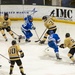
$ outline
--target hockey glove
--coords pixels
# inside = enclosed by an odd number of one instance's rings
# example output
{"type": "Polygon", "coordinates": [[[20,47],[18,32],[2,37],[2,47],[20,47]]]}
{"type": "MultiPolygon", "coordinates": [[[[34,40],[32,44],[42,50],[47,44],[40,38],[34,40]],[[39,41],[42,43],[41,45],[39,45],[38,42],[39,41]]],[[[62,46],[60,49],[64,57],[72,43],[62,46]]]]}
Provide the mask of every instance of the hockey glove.
{"type": "Polygon", "coordinates": [[[35,30],[37,28],[33,26],[32,29],[35,30]]]}
{"type": "Polygon", "coordinates": [[[21,53],[21,58],[25,57],[24,56],[24,53],[21,53]]]}
{"type": "Polygon", "coordinates": [[[64,44],[62,44],[58,47],[63,48],[64,48],[64,44]]]}
{"type": "Polygon", "coordinates": [[[72,39],[70,40],[74,43],[75,42],[74,39],[72,39]]]}

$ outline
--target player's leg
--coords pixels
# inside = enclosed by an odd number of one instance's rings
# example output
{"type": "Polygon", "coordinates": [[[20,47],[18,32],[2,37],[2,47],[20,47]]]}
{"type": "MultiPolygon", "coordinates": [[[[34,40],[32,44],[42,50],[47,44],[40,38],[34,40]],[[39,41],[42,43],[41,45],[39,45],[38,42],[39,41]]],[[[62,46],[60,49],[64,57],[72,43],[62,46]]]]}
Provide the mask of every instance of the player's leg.
{"type": "Polygon", "coordinates": [[[30,39],[33,35],[30,30],[28,31],[22,31],[25,36],[26,40],[24,41],[28,42],[32,42],[31,41],[30,39]]]}
{"type": "Polygon", "coordinates": [[[1,29],[0,31],[2,35],[5,39],[6,42],[7,40],[7,39],[6,35],[4,31],[4,29],[1,29]]]}
{"type": "Polygon", "coordinates": [[[52,48],[54,48],[54,52],[56,53],[56,58],[60,60],[63,58],[60,58],[59,54],[59,50],[57,45],[56,45],[52,48]]]}
{"type": "Polygon", "coordinates": [[[22,67],[22,62],[19,58],[19,60],[16,60],[17,65],[19,66],[20,72],[22,75],[26,75],[24,72],[23,65],[22,67]]]}
{"type": "Polygon", "coordinates": [[[18,40],[18,42],[21,42],[22,39],[25,39],[25,36],[19,35],[18,40]]]}
{"type": "Polygon", "coordinates": [[[68,56],[71,60],[71,62],[72,60],[74,64],[75,62],[74,56],[75,50],[75,48],[71,48],[69,52],[68,51],[68,56]]]}
{"type": "Polygon", "coordinates": [[[16,39],[12,31],[11,30],[10,26],[9,25],[6,29],[8,33],[9,31],[9,33],[12,37],[12,38],[16,39]]]}
{"type": "Polygon", "coordinates": [[[15,62],[16,61],[10,61],[10,70],[9,75],[12,75],[15,62]]]}
{"type": "Polygon", "coordinates": [[[56,53],[56,58],[60,60],[63,59],[59,57],[59,52],[58,47],[53,41],[49,41],[51,42],[48,42],[49,47],[53,48],[55,53],[56,53]]]}

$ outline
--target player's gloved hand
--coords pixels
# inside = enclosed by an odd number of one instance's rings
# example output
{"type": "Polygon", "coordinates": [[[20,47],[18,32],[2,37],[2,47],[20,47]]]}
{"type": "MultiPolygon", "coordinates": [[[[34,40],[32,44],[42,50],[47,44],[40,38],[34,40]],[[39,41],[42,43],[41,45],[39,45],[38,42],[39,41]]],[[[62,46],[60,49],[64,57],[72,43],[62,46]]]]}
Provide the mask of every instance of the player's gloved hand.
{"type": "Polygon", "coordinates": [[[37,28],[33,26],[32,29],[35,30],[37,28]]]}
{"type": "Polygon", "coordinates": [[[21,58],[25,57],[24,56],[24,53],[21,53],[21,58]]]}
{"type": "Polygon", "coordinates": [[[74,44],[75,40],[74,39],[71,39],[71,40],[74,44]]]}
{"type": "Polygon", "coordinates": [[[58,46],[61,48],[64,48],[64,44],[62,44],[58,46]]]}

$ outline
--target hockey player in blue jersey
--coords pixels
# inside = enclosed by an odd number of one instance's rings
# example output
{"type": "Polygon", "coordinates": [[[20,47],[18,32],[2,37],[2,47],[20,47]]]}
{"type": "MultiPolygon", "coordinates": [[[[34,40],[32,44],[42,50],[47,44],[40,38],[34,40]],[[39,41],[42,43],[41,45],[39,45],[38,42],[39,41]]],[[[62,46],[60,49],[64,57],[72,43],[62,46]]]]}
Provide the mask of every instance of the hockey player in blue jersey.
{"type": "MultiPolygon", "coordinates": [[[[33,35],[31,31],[31,30],[35,30],[36,29],[33,25],[33,17],[30,15],[28,15],[28,16],[24,18],[25,22],[22,26],[21,29],[23,33],[25,36],[25,41],[27,42],[31,42],[31,40],[29,40],[33,35]]],[[[21,37],[18,38],[21,39],[21,37]]],[[[20,43],[20,40],[19,41],[20,43]]]]}
{"type": "Polygon", "coordinates": [[[57,45],[60,41],[60,37],[57,35],[59,34],[57,34],[52,31],[50,31],[50,36],[48,38],[48,46],[54,49],[55,55],[56,53],[56,58],[60,60],[63,59],[59,57],[59,52],[58,45],[57,45]]]}

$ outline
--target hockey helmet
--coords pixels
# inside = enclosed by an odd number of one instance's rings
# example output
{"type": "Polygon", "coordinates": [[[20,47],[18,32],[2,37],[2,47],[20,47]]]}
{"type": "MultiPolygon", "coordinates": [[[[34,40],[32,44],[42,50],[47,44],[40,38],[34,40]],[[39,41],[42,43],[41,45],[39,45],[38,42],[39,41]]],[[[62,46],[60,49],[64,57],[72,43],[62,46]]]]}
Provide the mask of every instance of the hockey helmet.
{"type": "Polygon", "coordinates": [[[30,15],[27,16],[27,17],[29,21],[33,21],[33,17],[30,15]]]}
{"type": "Polygon", "coordinates": [[[12,40],[11,44],[14,45],[17,43],[15,40],[12,40]]]}
{"type": "Polygon", "coordinates": [[[4,19],[7,20],[8,20],[8,13],[6,13],[8,12],[4,13],[4,19]]]}
{"type": "Polygon", "coordinates": [[[70,37],[70,33],[66,33],[65,37],[70,37]]]}
{"type": "Polygon", "coordinates": [[[43,20],[47,20],[47,16],[43,16],[42,19],[43,20]]]}
{"type": "Polygon", "coordinates": [[[6,12],[5,11],[4,16],[8,16],[8,13],[6,12]]]}
{"type": "Polygon", "coordinates": [[[27,20],[27,17],[25,17],[24,20],[27,20]]]}

